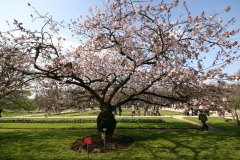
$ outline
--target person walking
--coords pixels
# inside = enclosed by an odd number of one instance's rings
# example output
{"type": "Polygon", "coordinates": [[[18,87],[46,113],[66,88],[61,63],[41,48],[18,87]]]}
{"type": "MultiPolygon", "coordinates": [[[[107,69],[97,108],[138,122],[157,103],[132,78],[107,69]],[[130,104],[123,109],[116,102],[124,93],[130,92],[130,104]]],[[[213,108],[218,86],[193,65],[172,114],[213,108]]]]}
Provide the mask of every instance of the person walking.
{"type": "Polygon", "coordinates": [[[145,104],[144,109],[144,115],[145,117],[147,113],[148,115],[148,108],[145,104]]]}
{"type": "Polygon", "coordinates": [[[140,109],[141,108],[137,107],[137,115],[140,116],[140,109]]]}
{"type": "Polygon", "coordinates": [[[135,114],[135,107],[136,106],[132,105],[132,116],[136,115],[135,114]]]}
{"type": "Polygon", "coordinates": [[[151,108],[151,116],[155,116],[155,107],[153,105],[151,108]]]}
{"type": "Polygon", "coordinates": [[[201,111],[200,110],[199,119],[201,121],[202,125],[202,131],[206,129],[207,131],[209,129],[208,125],[206,123],[207,119],[208,121],[207,114],[205,112],[201,111]]]}
{"type": "Polygon", "coordinates": [[[155,116],[161,116],[159,112],[159,106],[156,106],[156,111],[155,116]]]}
{"type": "Polygon", "coordinates": [[[123,115],[122,114],[122,110],[121,106],[117,109],[119,109],[119,116],[123,115]]]}
{"type": "Polygon", "coordinates": [[[194,115],[193,107],[190,108],[192,116],[194,115]]]}

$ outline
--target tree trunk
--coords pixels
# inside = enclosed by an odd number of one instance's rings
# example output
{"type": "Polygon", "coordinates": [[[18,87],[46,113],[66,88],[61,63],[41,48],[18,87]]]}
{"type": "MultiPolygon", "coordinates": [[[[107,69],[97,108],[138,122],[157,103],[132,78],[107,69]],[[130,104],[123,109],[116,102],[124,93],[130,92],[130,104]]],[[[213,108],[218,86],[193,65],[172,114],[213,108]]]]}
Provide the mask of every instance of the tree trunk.
{"type": "Polygon", "coordinates": [[[233,119],[238,125],[240,125],[239,114],[238,116],[237,108],[232,109],[232,113],[231,111],[233,119]]]}
{"type": "Polygon", "coordinates": [[[238,109],[235,109],[236,121],[238,125],[240,125],[239,116],[237,110],[238,109]]]}
{"type": "Polygon", "coordinates": [[[112,108],[110,106],[110,108],[108,107],[104,107],[106,108],[102,108],[101,111],[98,116],[97,121],[97,125],[98,133],[101,138],[101,140],[104,144],[106,141],[106,143],[112,140],[112,138],[114,131],[116,127],[116,123],[117,123],[114,116],[112,112],[112,108]],[[105,142],[104,140],[105,137],[105,142]]]}

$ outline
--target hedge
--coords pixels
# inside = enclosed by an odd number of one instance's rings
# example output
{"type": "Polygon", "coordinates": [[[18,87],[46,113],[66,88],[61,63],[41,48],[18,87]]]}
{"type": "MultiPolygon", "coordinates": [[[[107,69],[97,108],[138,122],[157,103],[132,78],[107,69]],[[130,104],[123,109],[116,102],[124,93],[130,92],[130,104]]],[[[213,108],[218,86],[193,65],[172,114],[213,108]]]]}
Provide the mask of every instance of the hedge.
{"type": "MultiPolygon", "coordinates": [[[[0,123],[94,123],[98,122],[94,119],[82,119],[66,120],[38,120],[22,119],[0,119],[0,123]]],[[[121,119],[116,121],[118,122],[116,123],[164,123],[165,121],[161,119],[121,119]]]]}

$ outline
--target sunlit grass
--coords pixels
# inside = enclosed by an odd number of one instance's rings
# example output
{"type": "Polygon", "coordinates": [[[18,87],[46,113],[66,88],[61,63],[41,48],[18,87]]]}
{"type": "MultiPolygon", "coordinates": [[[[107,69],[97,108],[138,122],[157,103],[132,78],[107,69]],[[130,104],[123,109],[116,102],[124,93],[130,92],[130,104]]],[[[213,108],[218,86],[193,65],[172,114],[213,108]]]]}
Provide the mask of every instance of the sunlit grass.
{"type": "MultiPolygon", "coordinates": [[[[146,160],[151,159],[217,159],[238,159],[240,155],[239,150],[240,135],[239,126],[230,123],[226,123],[223,118],[213,117],[209,117],[209,125],[221,127],[222,131],[201,131],[199,127],[170,117],[161,117],[166,123],[118,123],[115,134],[133,136],[135,141],[129,148],[116,152],[96,154],[90,154],[89,159],[142,159],[146,160]]],[[[1,123],[0,128],[19,128],[17,129],[0,129],[0,159],[3,160],[9,159],[22,160],[34,159],[38,160],[45,159],[70,159],[74,160],[83,159],[88,159],[87,153],[77,153],[71,150],[71,145],[78,139],[95,134],[97,134],[96,123],[76,124],[13,124],[1,123]]],[[[197,117],[187,117],[187,119],[198,121],[197,117]]]]}
{"type": "Polygon", "coordinates": [[[17,110],[5,110],[1,113],[2,117],[17,116],[25,116],[30,114],[33,115],[40,114],[44,114],[42,112],[32,111],[17,110]]]}
{"type": "MultiPolygon", "coordinates": [[[[100,109],[97,108],[93,110],[91,109],[87,109],[83,112],[77,111],[73,111],[56,114],[57,113],[53,113],[49,115],[48,114],[48,118],[55,117],[69,118],[73,118],[77,116],[98,116],[99,112],[100,114],[100,109]]],[[[28,111],[5,111],[2,113],[2,117],[20,116],[22,116],[22,118],[28,118],[32,116],[33,117],[45,118],[45,114],[44,112],[28,111]]],[[[161,115],[167,116],[178,115],[182,115],[182,113],[176,110],[169,111],[169,110],[160,109],[159,111],[161,115]]],[[[132,116],[132,112],[131,108],[122,108],[122,116],[132,116]]],[[[144,111],[141,107],[140,111],[140,115],[142,116],[144,115],[144,111]]],[[[136,117],[137,115],[138,114],[133,115],[136,117]]],[[[117,109],[117,111],[118,115],[119,113],[117,109]]],[[[152,117],[154,117],[153,115],[152,117]]]]}
{"type": "MultiPolygon", "coordinates": [[[[238,159],[240,155],[239,150],[239,136],[231,132],[215,132],[213,131],[203,132],[199,130],[175,129],[171,130],[167,129],[162,130],[128,129],[120,130],[122,129],[117,129],[114,134],[133,136],[135,141],[129,148],[116,152],[96,154],[90,154],[89,159],[142,159],[146,160],[159,159],[211,159],[213,160],[217,159],[221,160],[230,159],[238,159]]],[[[88,159],[87,153],[77,153],[71,150],[71,144],[78,139],[90,135],[97,134],[97,130],[74,130],[70,129],[66,130],[13,130],[9,129],[7,130],[0,130],[1,143],[0,148],[1,152],[0,157],[1,160],[11,159],[20,160],[37,159],[35,160],[48,159],[62,159],[66,160],[88,159]]]]}
{"type": "MultiPolygon", "coordinates": [[[[213,117],[209,116],[208,119],[207,124],[214,127],[218,128],[222,130],[229,131],[235,131],[240,133],[240,126],[234,123],[234,121],[230,122],[230,123],[225,121],[225,119],[221,117],[213,117]]],[[[192,121],[198,122],[200,123],[198,119],[198,117],[186,117],[184,118],[192,121]]]]}
{"type": "MultiPolygon", "coordinates": [[[[90,129],[95,129],[96,127],[96,123],[0,123],[0,128],[5,129],[22,129],[20,128],[29,129],[62,129],[90,129]]],[[[118,122],[117,124],[117,128],[126,129],[126,128],[139,129],[143,128],[156,129],[163,129],[170,128],[175,129],[176,127],[179,128],[186,128],[195,129],[199,128],[199,127],[192,124],[188,123],[169,117],[154,117],[154,119],[158,119],[158,118],[166,122],[164,123],[124,123],[118,122]]],[[[53,118],[49,118],[43,119],[33,118],[33,120],[37,120],[35,121],[42,120],[50,121],[53,120],[62,120],[59,118],[57,119],[53,118]]],[[[129,119],[134,119],[138,122],[139,117],[129,117],[131,118],[126,118],[129,119]]],[[[121,117],[117,117],[116,120],[127,119],[121,117]]],[[[88,118],[83,120],[88,120],[93,119],[91,120],[96,120],[96,118],[88,118]]],[[[150,117],[147,118],[141,117],[141,119],[150,119],[150,117]]]]}
{"type": "Polygon", "coordinates": [[[35,123],[4,123],[0,123],[0,129],[95,129],[97,127],[96,123],[86,123],[70,124],[66,123],[56,124],[45,124],[39,123],[41,124],[35,123]]]}

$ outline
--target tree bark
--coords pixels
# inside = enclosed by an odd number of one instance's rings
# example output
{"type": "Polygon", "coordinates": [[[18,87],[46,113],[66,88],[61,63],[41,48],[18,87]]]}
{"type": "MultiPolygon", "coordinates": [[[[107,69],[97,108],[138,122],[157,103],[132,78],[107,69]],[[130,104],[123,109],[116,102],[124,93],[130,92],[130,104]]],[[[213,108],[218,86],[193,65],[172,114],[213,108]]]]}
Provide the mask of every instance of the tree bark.
{"type": "Polygon", "coordinates": [[[116,123],[117,123],[115,118],[112,112],[112,108],[106,107],[105,107],[101,109],[101,111],[98,116],[97,121],[97,125],[98,133],[101,138],[101,141],[104,142],[104,138],[105,136],[105,141],[106,143],[111,141],[112,139],[112,137],[114,133],[114,131],[116,127],[116,123]],[[104,127],[107,130],[105,131],[104,132],[104,127]]]}
{"type": "Polygon", "coordinates": [[[235,107],[234,112],[236,117],[236,121],[238,125],[240,125],[239,116],[236,108],[235,107]]]}

